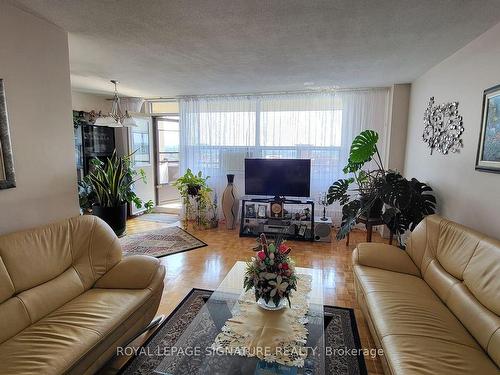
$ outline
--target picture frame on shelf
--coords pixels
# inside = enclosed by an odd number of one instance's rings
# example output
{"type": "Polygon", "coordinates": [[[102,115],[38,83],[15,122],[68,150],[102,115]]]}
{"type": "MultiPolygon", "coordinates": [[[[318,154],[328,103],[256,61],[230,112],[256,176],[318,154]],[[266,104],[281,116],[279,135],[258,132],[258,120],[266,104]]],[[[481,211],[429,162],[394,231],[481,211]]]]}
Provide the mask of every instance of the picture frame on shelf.
{"type": "Polygon", "coordinates": [[[304,237],[306,232],[307,226],[308,225],[302,224],[299,227],[298,234],[299,236],[304,237]]]}
{"type": "Polygon", "coordinates": [[[483,94],[483,99],[481,124],[475,169],[481,171],[496,173],[500,173],[500,85],[486,89],[483,94]]]}
{"type": "Polygon", "coordinates": [[[246,203],[245,208],[245,217],[248,218],[256,218],[256,211],[255,204],[253,203],[246,203]]]}
{"type": "Polygon", "coordinates": [[[266,218],[267,216],[267,205],[263,204],[259,204],[258,206],[257,213],[257,218],[266,218]]]}

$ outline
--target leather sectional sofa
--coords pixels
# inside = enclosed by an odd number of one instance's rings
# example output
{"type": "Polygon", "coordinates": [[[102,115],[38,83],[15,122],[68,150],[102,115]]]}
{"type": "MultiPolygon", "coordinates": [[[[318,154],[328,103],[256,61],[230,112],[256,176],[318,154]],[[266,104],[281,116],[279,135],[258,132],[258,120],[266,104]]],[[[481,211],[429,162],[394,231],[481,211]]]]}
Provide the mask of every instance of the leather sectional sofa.
{"type": "Polygon", "coordinates": [[[433,214],[424,219],[412,233],[405,251],[393,246],[371,243],[361,243],[353,253],[353,263],[357,298],[377,346],[385,351],[382,360],[386,374],[475,374],[479,375],[500,374],[500,241],[490,238],[470,229],[433,214]]]}
{"type": "Polygon", "coordinates": [[[125,344],[148,325],[157,312],[162,292],[165,269],[156,258],[144,256],[133,256],[122,259],[122,250],[116,235],[104,222],[93,216],[82,216],[32,230],[0,236],[0,374],[91,374],[101,367],[116,351],[116,347],[125,344]]]}

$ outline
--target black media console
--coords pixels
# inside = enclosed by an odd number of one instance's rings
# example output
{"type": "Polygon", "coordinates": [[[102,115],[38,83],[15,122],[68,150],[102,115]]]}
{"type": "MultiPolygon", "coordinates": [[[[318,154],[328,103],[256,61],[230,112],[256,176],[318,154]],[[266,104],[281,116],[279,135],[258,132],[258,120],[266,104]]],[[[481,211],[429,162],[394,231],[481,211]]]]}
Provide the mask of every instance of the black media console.
{"type": "Polygon", "coordinates": [[[314,202],[311,200],[296,200],[280,199],[284,211],[278,217],[274,217],[271,207],[276,201],[276,199],[259,198],[251,198],[245,196],[241,198],[240,237],[258,237],[262,232],[271,237],[279,235],[283,235],[285,239],[308,241],[314,241],[314,202]]]}

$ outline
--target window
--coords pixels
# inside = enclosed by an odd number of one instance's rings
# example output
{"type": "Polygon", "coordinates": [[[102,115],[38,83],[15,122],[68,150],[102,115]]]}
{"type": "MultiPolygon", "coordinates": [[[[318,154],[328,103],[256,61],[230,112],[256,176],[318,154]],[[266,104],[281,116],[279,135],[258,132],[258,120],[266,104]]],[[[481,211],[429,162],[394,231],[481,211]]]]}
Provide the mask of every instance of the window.
{"type": "Polygon", "coordinates": [[[328,111],[268,111],[260,113],[260,142],[262,146],[269,147],[277,146],[282,147],[305,147],[309,146],[314,147],[340,147],[341,140],[342,110],[328,111]]]}
{"type": "Polygon", "coordinates": [[[200,114],[200,130],[197,141],[200,145],[221,146],[255,146],[256,142],[255,138],[256,130],[255,124],[256,112],[206,112],[200,114]]]}
{"type": "MultiPolygon", "coordinates": [[[[192,97],[183,98],[180,103],[182,141],[181,146],[181,158],[182,170],[189,168],[195,171],[201,171],[210,177],[209,184],[220,193],[227,184],[226,174],[235,174],[235,186],[244,193],[244,158],[294,158],[311,159],[311,192],[313,196],[326,191],[332,182],[344,175],[342,170],[348,157],[350,144],[354,136],[364,129],[373,129],[379,132],[383,142],[386,122],[388,90],[383,89],[334,92],[252,96],[248,95],[192,97]]],[[[383,143],[379,149],[383,150],[383,143]]]]}
{"type": "Polygon", "coordinates": [[[157,122],[158,130],[158,152],[160,157],[159,159],[163,161],[179,161],[179,120],[178,116],[169,116],[162,118],[158,118],[157,122]]]}
{"type": "Polygon", "coordinates": [[[151,101],[149,107],[150,113],[153,114],[170,114],[179,113],[179,106],[177,101],[151,101]]]}

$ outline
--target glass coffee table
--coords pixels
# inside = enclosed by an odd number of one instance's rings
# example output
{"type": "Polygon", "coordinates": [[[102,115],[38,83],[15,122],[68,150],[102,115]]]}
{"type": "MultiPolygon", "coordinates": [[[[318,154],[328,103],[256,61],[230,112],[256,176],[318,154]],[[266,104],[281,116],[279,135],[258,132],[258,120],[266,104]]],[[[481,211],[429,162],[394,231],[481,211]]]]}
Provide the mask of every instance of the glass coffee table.
{"type": "Polygon", "coordinates": [[[232,355],[213,351],[211,347],[228,318],[232,317],[238,307],[237,302],[243,292],[243,280],[246,266],[245,262],[236,262],[233,267],[219,286],[208,299],[190,324],[171,348],[161,348],[163,359],[155,370],[156,374],[170,375],[203,374],[217,375],[230,374],[286,374],[321,375],[325,374],[325,348],[322,271],[313,269],[296,267],[296,274],[309,274],[312,278],[311,291],[308,296],[310,304],[307,319],[308,338],[305,346],[315,350],[308,350],[308,355],[303,368],[286,366],[275,363],[269,363],[254,357],[241,356],[236,354],[232,355]]]}

